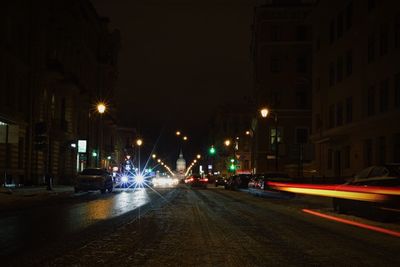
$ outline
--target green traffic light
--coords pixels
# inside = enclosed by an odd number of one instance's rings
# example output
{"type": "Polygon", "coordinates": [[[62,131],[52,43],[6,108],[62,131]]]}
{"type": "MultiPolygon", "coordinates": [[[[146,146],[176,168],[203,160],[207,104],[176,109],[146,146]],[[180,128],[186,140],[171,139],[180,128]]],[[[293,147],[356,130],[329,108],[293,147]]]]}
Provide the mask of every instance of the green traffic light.
{"type": "Polygon", "coordinates": [[[213,145],[209,150],[209,152],[212,156],[213,155],[217,152],[216,151],[214,147],[213,145]]]}
{"type": "Polygon", "coordinates": [[[236,169],[235,165],[233,164],[230,165],[230,170],[233,171],[236,169]]]}

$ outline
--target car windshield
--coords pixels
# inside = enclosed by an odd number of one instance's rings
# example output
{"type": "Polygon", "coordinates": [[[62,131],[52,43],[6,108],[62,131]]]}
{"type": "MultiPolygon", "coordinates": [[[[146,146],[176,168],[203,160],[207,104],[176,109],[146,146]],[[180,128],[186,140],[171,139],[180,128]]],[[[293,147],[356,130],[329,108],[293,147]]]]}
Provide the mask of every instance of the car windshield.
{"type": "Polygon", "coordinates": [[[81,174],[84,175],[101,175],[103,174],[103,170],[99,169],[87,169],[83,170],[81,174]]]}
{"type": "Polygon", "coordinates": [[[400,177],[400,165],[387,165],[386,168],[387,168],[389,172],[389,176],[396,176],[400,177]]]}

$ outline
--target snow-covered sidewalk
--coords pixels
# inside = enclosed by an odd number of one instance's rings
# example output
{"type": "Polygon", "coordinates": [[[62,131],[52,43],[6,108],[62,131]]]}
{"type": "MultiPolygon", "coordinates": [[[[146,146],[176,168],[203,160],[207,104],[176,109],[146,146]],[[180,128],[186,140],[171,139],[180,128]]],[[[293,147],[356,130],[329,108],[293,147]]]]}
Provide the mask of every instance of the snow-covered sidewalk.
{"type": "Polygon", "coordinates": [[[16,208],[27,207],[34,205],[39,202],[41,203],[46,200],[53,199],[53,197],[71,195],[74,191],[72,186],[57,185],[53,187],[51,191],[46,190],[46,186],[31,186],[14,188],[10,188],[0,187],[0,211],[11,210],[16,208]]]}

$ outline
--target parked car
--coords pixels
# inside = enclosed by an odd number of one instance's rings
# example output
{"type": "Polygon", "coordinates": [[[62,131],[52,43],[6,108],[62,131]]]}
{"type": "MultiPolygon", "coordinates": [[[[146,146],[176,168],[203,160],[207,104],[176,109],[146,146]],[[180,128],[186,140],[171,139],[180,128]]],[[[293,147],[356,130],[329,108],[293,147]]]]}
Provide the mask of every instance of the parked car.
{"type": "Polygon", "coordinates": [[[226,179],[224,177],[220,176],[219,176],[215,178],[215,187],[219,186],[220,185],[225,186],[226,184],[226,179]]]}
{"type": "Polygon", "coordinates": [[[208,178],[207,177],[203,177],[199,174],[194,174],[190,176],[185,180],[186,184],[190,185],[192,187],[198,187],[207,188],[208,180],[208,178]]]}
{"type": "Polygon", "coordinates": [[[249,174],[240,174],[238,175],[234,175],[230,177],[229,178],[226,183],[225,185],[225,189],[229,189],[234,190],[240,188],[248,188],[248,184],[251,178],[251,175],[249,174]]]}
{"type": "MultiPolygon", "coordinates": [[[[343,213],[351,212],[370,217],[376,218],[380,220],[386,220],[398,218],[400,215],[400,200],[398,196],[391,196],[388,201],[382,202],[375,202],[338,198],[333,198],[333,208],[336,212],[343,213]]],[[[343,185],[357,186],[361,186],[364,190],[370,188],[378,187],[382,189],[394,189],[392,188],[400,189],[400,164],[385,164],[387,165],[372,166],[362,170],[352,179],[343,185]]]]}
{"type": "Polygon", "coordinates": [[[99,168],[86,168],[77,176],[76,181],[75,188],[75,192],[83,191],[96,190],[100,190],[103,194],[107,191],[112,192],[113,188],[113,179],[111,174],[107,170],[99,168]]]}

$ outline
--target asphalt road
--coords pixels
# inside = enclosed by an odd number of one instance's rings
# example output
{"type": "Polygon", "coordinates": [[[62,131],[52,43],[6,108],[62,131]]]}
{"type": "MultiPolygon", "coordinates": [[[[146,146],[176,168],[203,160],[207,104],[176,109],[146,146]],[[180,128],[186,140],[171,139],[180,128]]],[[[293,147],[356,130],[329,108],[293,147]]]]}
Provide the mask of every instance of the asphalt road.
{"type": "MultiPolygon", "coordinates": [[[[329,213],[329,208],[322,202],[305,202],[301,198],[287,199],[267,199],[253,196],[243,192],[228,191],[221,188],[210,188],[205,190],[182,187],[176,190],[163,190],[163,194],[170,200],[162,205],[148,205],[147,213],[114,226],[105,235],[97,231],[95,235],[75,237],[78,242],[61,249],[62,253],[42,254],[42,257],[31,259],[28,265],[47,266],[227,266],[400,266],[400,238],[323,219],[303,212],[302,207],[329,213]]],[[[9,264],[27,264],[28,255],[24,260],[9,262],[9,264]]],[[[118,198],[117,194],[109,198],[118,198]]]]}

